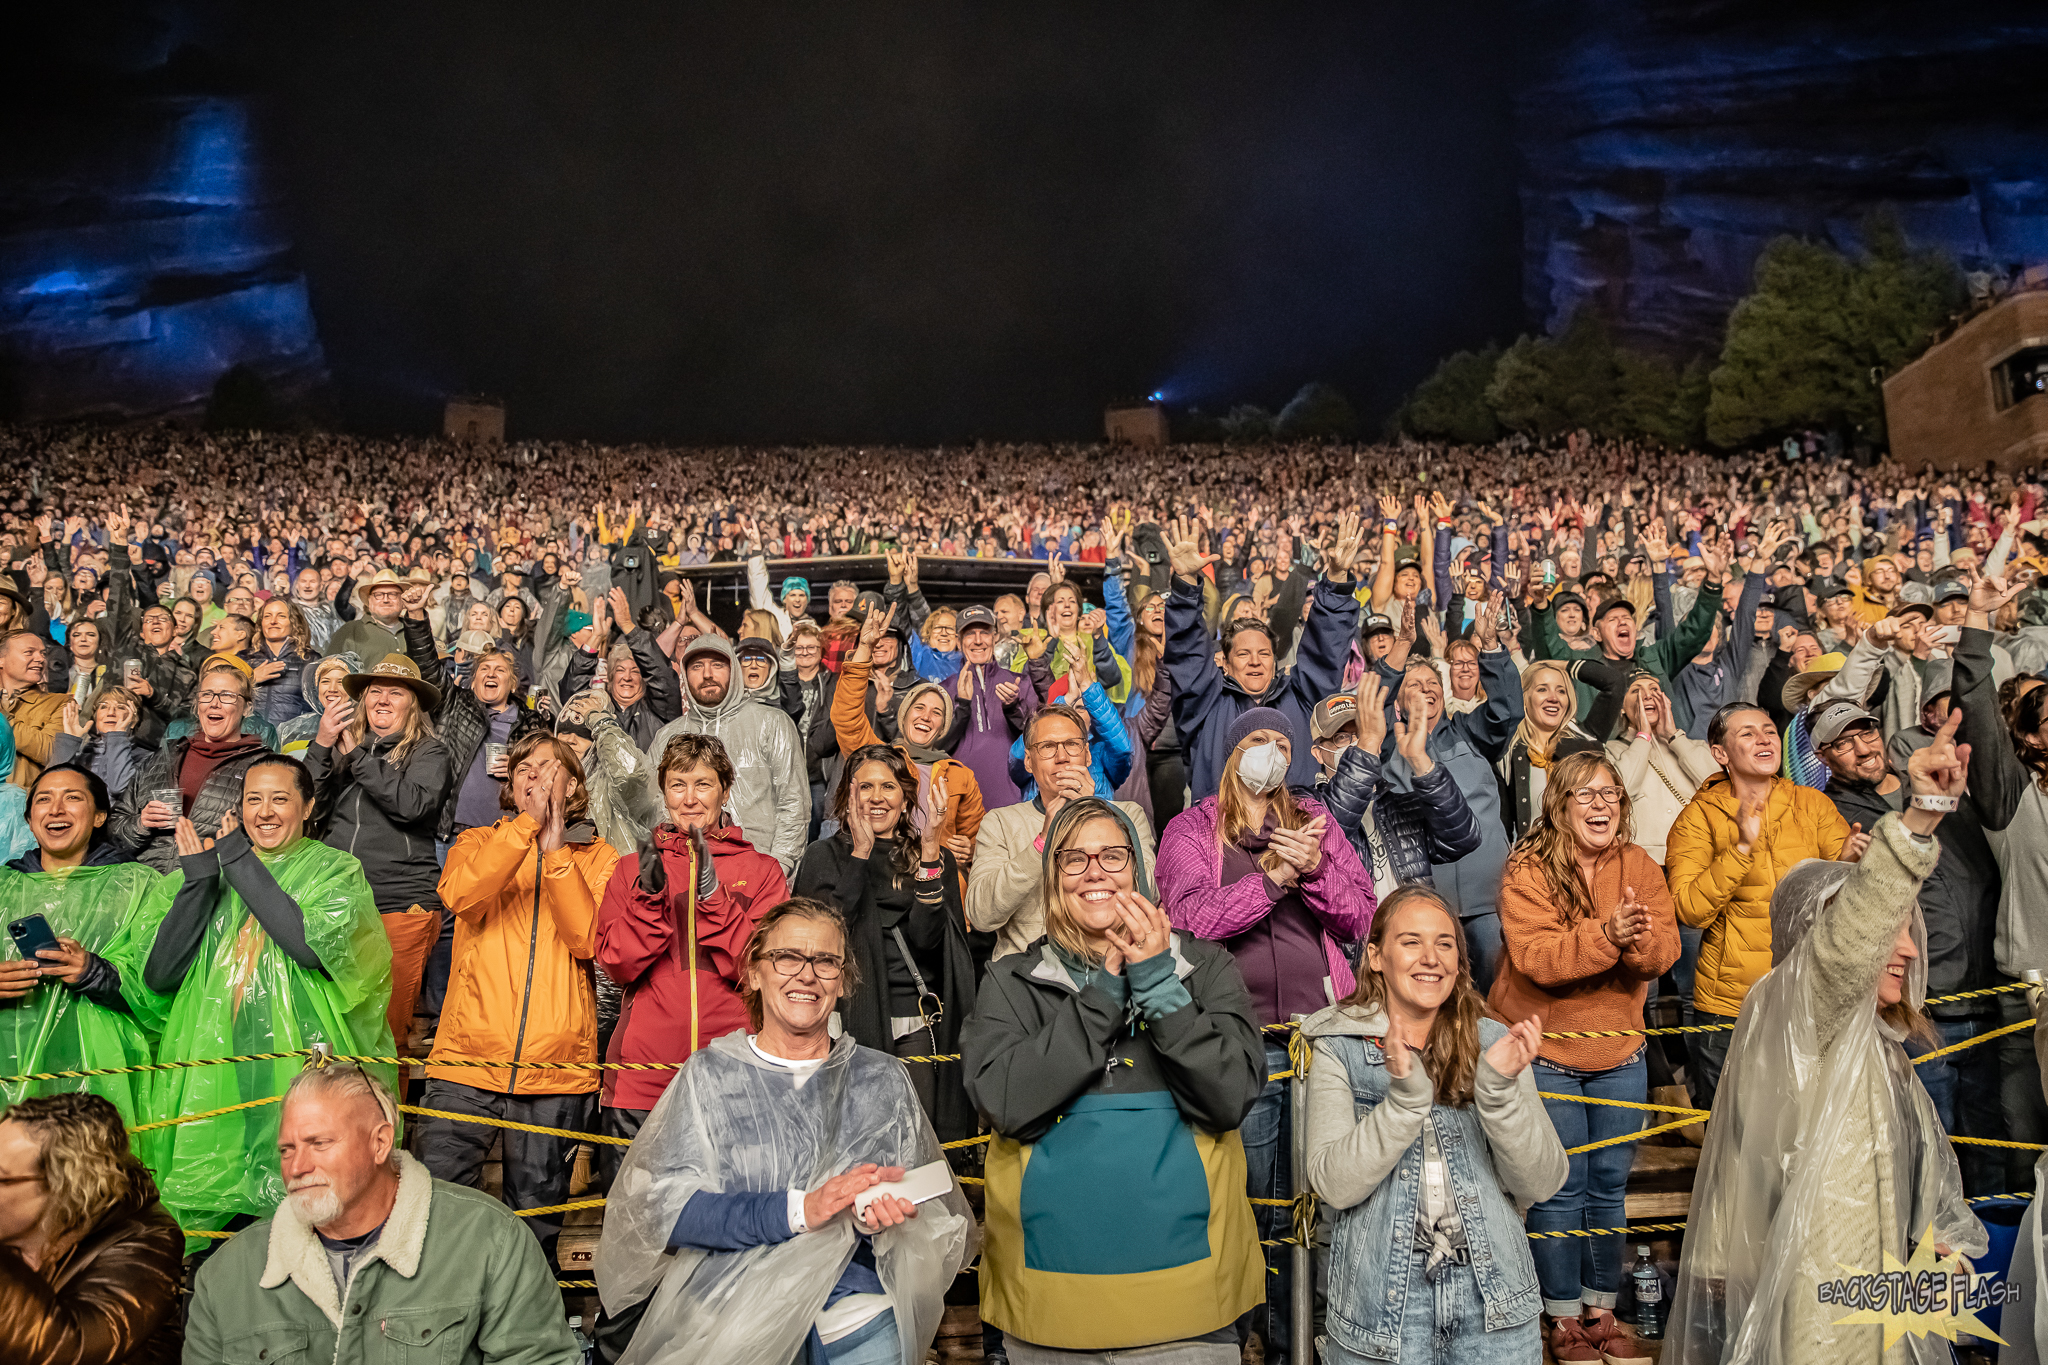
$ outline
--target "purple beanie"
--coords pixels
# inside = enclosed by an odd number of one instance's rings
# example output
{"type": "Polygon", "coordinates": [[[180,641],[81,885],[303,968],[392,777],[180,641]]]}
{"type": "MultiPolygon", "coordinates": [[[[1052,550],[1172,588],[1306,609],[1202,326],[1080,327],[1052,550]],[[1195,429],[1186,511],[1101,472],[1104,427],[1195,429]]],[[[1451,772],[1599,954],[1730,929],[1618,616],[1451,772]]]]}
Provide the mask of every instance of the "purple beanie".
{"type": "Polygon", "coordinates": [[[1234,720],[1227,732],[1226,750],[1233,751],[1254,731],[1265,729],[1277,731],[1289,739],[1291,747],[1298,745],[1299,741],[1293,721],[1284,713],[1271,707],[1254,707],[1243,712],[1234,720]]]}

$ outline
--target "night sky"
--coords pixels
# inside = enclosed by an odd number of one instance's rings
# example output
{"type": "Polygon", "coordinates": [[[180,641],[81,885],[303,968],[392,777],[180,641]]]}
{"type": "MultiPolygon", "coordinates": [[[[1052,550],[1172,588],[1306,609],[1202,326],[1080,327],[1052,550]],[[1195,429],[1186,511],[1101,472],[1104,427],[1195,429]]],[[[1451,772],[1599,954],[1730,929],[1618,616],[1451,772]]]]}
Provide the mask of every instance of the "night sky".
{"type": "Polygon", "coordinates": [[[553,4],[276,7],[247,14],[236,59],[260,75],[271,166],[288,204],[346,421],[367,431],[428,427],[445,391],[474,388],[506,396],[514,435],[700,441],[1090,438],[1105,400],[1163,390],[1173,404],[1281,403],[1305,380],[1337,382],[1375,423],[1444,351],[1520,329],[1518,231],[1506,32],[1488,6],[1091,4],[564,7],[553,4]]]}
{"type": "Polygon", "coordinates": [[[1106,400],[1162,391],[1174,405],[1283,404],[1302,381],[1336,382],[1375,425],[1443,352],[1520,330],[1520,225],[1509,113],[1517,50],[1505,5],[1294,4],[878,5],[216,5],[134,2],[98,28],[66,10],[66,42],[194,44],[255,88],[262,180],[281,196],[346,425],[362,431],[430,430],[449,391],[494,391],[509,400],[512,435],[674,441],[1088,439],[1106,400]]]}

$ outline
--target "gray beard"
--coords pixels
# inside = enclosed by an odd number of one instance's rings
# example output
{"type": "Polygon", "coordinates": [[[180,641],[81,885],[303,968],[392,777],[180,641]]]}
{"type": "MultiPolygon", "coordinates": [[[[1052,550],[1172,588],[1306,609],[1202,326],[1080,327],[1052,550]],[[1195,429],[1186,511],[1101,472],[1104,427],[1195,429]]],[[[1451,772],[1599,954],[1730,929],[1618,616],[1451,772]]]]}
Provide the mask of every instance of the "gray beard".
{"type": "Polygon", "coordinates": [[[295,1210],[308,1226],[315,1228],[332,1224],[340,1218],[344,1211],[341,1201],[331,1186],[320,1186],[292,1193],[288,1196],[295,1210]]]}

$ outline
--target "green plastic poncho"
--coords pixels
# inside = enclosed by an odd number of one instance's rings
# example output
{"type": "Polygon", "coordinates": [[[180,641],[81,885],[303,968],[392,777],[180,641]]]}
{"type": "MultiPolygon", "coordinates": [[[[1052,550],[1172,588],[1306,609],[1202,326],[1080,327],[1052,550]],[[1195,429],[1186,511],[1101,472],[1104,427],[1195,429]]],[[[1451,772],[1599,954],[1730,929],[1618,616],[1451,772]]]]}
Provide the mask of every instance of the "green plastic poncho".
{"type": "MultiPolygon", "coordinates": [[[[394,1048],[386,1016],[391,985],[391,949],[361,865],[355,856],[303,837],[282,854],[258,857],[303,913],[306,939],[328,974],[301,967],[273,943],[225,879],[196,956],[175,995],[150,997],[161,1018],[160,1062],[290,1051],[325,1042],[339,1055],[392,1056],[394,1048]]],[[[143,1155],[155,1172],[163,1202],[187,1229],[219,1229],[236,1213],[268,1217],[285,1194],[277,1156],[280,1107],[268,1104],[170,1128],[143,1155]]],[[[156,1072],[150,1085],[149,1118],[156,1121],[281,1095],[305,1062],[297,1057],[156,1072]]],[[[370,1067],[395,1092],[396,1067],[370,1067]]],[[[147,926],[151,945],[162,913],[147,926]]]]}
{"type": "MultiPolygon", "coordinates": [[[[180,875],[165,876],[140,863],[121,863],[50,872],[0,871],[0,923],[40,913],[57,935],[71,938],[116,967],[132,1014],[102,1005],[50,978],[17,1001],[0,1003],[0,1075],[19,1075],[64,1070],[148,1065],[152,1060],[153,996],[142,982],[142,967],[159,922],[183,881],[180,875]]],[[[0,1104],[33,1096],[82,1090],[97,1094],[114,1104],[130,1127],[146,1109],[148,1074],[133,1074],[0,1085],[0,1104]]],[[[20,956],[10,943],[6,955],[11,960],[20,956]]]]}

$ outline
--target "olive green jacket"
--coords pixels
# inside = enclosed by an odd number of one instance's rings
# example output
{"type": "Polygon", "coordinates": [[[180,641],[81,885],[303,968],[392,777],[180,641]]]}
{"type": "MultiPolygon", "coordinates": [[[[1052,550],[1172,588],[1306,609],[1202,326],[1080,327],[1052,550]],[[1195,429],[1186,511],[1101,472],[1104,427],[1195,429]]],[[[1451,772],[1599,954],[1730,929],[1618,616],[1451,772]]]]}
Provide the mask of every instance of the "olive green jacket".
{"type": "Polygon", "coordinates": [[[199,1270],[186,1331],[184,1365],[527,1365],[573,1365],[581,1357],[563,1314],[562,1300],[536,1238],[503,1204],[475,1190],[436,1180],[411,1156],[399,1153],[401,1187],[377,1243],[355,1266],[344,1297],[338,1290],[320,1239],[286,1200],[272,1217],[238,1233],[199,1270]]]}

